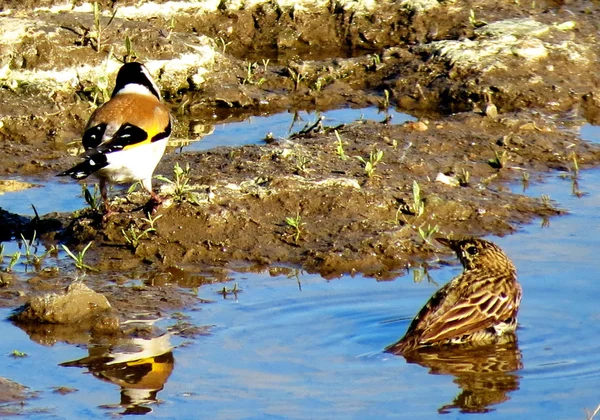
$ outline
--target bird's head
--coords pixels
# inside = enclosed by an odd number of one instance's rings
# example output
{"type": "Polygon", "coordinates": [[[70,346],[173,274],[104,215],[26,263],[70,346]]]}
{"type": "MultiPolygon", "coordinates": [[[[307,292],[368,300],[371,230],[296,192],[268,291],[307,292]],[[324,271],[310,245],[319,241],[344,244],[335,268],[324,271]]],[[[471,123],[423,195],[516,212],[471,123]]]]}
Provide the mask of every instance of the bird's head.
{"type": "Polygon", "coordinates": [[[471,270],[481,268],[492,270],[508,270],[516,272],[515,266],[502,250],[502,249],[493,243],[487,240],[471,238],[457,239],[436,238],[437,241],[455,251],[459,259],[465,270],[471,270]]]}
{"type": "Polygon", "coordinates": [[[160,100],[162,99],[159,88],[153,80],[145,66],[138,62],[130,62],[124,64],[119,70],[117,76],[114,89],[111,97],[114,97],[119,94],[124,93],[134,93],[151,95],[160,100]]]}

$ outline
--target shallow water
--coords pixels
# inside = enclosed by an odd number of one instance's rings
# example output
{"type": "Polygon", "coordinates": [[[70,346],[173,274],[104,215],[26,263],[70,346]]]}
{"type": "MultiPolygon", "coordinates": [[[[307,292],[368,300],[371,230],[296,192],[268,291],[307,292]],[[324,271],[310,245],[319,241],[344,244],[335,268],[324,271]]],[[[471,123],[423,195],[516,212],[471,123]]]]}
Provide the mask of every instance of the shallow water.
{"type": "MultiPolygon", "coordinates": [[[[201,286],[197,296],[216,301],[185,313],[197,325],[213,325],[209,334],[190,341],[172,337],[174,364],[172,374],[166,364],[154,363],[165,371],[167,381],[153,386],[159,403],[140,405],[160,418],[377,418],[432,418],[441,411],[451,413],[452,418],[469,417],[461,411],[486,412],[486,418],[585,418],[584,408],[594,409],[600,402],[597,386],[600,382],[600,304],[599,260],[596,256],[600,239],[600,169],[580,173],[580,189],[587,194],[579,198],[571,194],[571,181],[552,174],[544,184],[531,184],[526,193],[536,196],[546,194],[571,213],[551,220],[547,228],[538,223],[523,227],[517,234],[494,239],[516,263],[524,293],[519,319],[518,346],[495,356],[508,367],[489,374],[466,372],[455,363],[408,364],[403,358],[380,352],[404,333],[412,317],[438,286],[426,282],[414,283],[411,274],[385,282],[359,276],[327,281],[315,275],[271,276],[266,273],[232,273],[240,290],[236,297],[217,295],[222,285],[201,286]],[[430,374],[428,369],[436,369],[440,374],[430,374]]],[[[58,364],[88,356],[88,349],[60,343],[45,347],[30,340],[24,332],[5,321],[0,322],[0,354],[6,355],[0,374],[40,392],[39,398],[28,402],[23,411],[33,418],[100,418],[123,412],[121,388],[87,373],[86,368],[62,367],[58,364]],[[53,393],[53,387],[73,387],[79,391],[65,395],[53,393]],[[7,357],[15,349],[27,353],[28,358],[7,357]]],[[[440,286],[461,271],[457,265],[429,272],[440,286]]],[[[591,141],[598,131],[593,127],[584,136],[591,141]]],[[[5,318],[9,311],[1,310],[0,317],[5,318]]],[[[158,326],[172,324],[163,319],[158,326]]],[[[0,196],[0,207],[7,202],[0,196]]]]}
{"type": "Polygon", "coordinates": [[[238,146],[254,144],[263,144],[268,133],[272,133],[274,138],[282,138],[299,131],[317,121],[319,114],[324,118],[323,126],[336,126],[353,122],[360,119],[382,121],[388,116],[392,117],[391,124],[398,124],[416,120],[412,116],[389,109],[386,113],[375,107],[355,109],[347,108],[327,111],[321,113],[300,111],[295,114],[286,112],[269,116],[253,117],[241,122],[215,125],[213,132],[200,140],[185,147],[185,150],[192,151],[206,150],[220,146],[238,146]]]}

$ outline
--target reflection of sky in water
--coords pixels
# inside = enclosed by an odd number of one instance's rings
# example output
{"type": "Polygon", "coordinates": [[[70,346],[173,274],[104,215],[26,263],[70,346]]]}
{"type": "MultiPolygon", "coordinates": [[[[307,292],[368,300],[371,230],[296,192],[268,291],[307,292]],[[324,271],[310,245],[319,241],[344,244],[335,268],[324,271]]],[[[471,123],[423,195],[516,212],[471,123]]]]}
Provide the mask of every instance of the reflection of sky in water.
{"type": "MultiPolygon", "coordinates": [[[[424,367],[405,363],[403,358],[380,353],[381,349],[403,335],[411,318],[437,287],[428,283],[413,284],[411,274],[386,283],[359,276],[327,281],[315,275],[301,274],[301,292],[295,278],[243,273],[234,276],[241,290],[237,299],[223,299],[216,293],[223,285],[202,286],[198,296],[216,301],[202,306],[200,311],[185,311],[197,325],[214,325],[211,335],[198,337],[193,344],[175,349],[175,370],[158,397],[164,403],[153,406],[153,418],[196,418],[200,412],[209,418],[433,418],[440,407],[451,402],[459,392],[452,376],[430,375],[424,367]]],[[[571,195],[570,180],[553,176],[544,184],[532,184],[526,193],[536,197],[546,193],[571,214],[551,219],[549,228],[541,229],[539,220],[514,235],[492,239],[504,248],[516,263],[524,291],[518,335],[524,367],[519,373],[519,389],[509,394],[509,400],[497,406],[486,418],[584,418],[584,408],[595,408],[599,402],[597,388],[600,378],[600,344],[598,330],[600,318],[600,260],[598,256],[600,232],[600,169],[581,172],[580,189],[589,194],[579,199],[571,195]]],[[[84,356],[85,350],[63,344],[46,347],[31,342],[23,332],[6,322],[0,323],[0,353],[7,355],[16,349],[31,355],[22,359],[5,358],[0,375],[42,391],[41,398],[31,401],[29,407],[49,407],[51,415],[70,418],[81,417],[105,418],[107,411],[95,408],[102,404],[113,404],[119,401],[119,389],[74,369],[58,368],[58,363],[84,356]],[[75,387],[81,391],[63,396],[50,392],[53,386],[75,387]]],[[[460,267],[452,266],[429,272],[440,285],[460,272],[460,267]]],[[[450,418],[473,418],[453,411],[450,418]]]]}
{"type": "MultiPolygon", "coordinates": [[[[220,146],[239,146],[253,144],[263,144],[267,133],[271,132],[276,138],[285,137],[294,132],[298,132],[307,124],[312,125],[317,119],[317,113],[301,111],[298,115],[302,118],[291,127],[294,117],[294,113],[283,113],[262,117],[252,117],[242,122],[216,125],[213,133],[190,145],[185,147],[186,151],[206,150],[220,146]]],[[[383,121],[387,115],[375,107],[357,109],[345,108],[321,113],[325,118],[323,122],[323,126],[335,126],[345,123],[350,123],[361,118],[368,120],[383,121]]],[[[392,124],[399,124],[416,119],[406,114],[400,113],[391,109],[387,112],[392,116],[392,124]]]]}
{"type": "Polygon", "coordinates": [[[600,379],[600,340],[597,326],[600,319],[600,284],[598,277],[600,270],[600,260],[597,256],[600,245],[600,170],[582,171],[580,177],[580,189],[588,194],[581,198],[571,195],[571,180],[556,177],[543,184],[533,186],[526,192],[532,196],[549,195],[561,207],[569,210],[569,215],[550,219],[550,228],[542,229],[537,225],[528,226],[515,236],[495,240],[513,257],[519,271],[524,293],[520,321],[519,341],[524,355],[525,368],[522,372],[521,390],[515,394],[515,401],[525,405],[530,401],[543,400],[547,405],[545,417],[560,418],[571,418],[580,416],[584,407],[595,408],[600,402],[595,391],[600,379]]]}
{"type": "Polygon", "coordinates": [[[74,180],[67,180],[67,182],[55,181],[39,181],[28,179],[18,178],[21,180],[33,183],[35,187],[16,192],[10,192],[0,195],[0,208],[13,213],[23,215],[34,216],[34,212],[31,206],[34,205],[40,216],[52,212],[71,212],[87,206],[84,199],[81,195],[81,185],[74,180]]]}
{"type": "Polygon", "coordinates": [[[589,141],[593,143],[600,143],[600,126],[596,126],[589,124],[584,124],[581,128],[579,133],[581,138],[585,140],[589,141]]]}

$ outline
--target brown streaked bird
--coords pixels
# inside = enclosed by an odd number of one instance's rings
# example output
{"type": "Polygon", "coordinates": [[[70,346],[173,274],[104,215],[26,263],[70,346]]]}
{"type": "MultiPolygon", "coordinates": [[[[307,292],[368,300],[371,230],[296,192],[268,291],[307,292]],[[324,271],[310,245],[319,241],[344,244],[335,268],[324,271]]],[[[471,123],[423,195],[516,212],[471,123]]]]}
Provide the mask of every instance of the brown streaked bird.
{"type": "Polygon", "coordinates": [[[101,193],[106,213],[109,213],[107,187],[107,183],[132,183],[140,181],[144,189],[150,193],[153,206],[158,205],[162,200],[152,189],[152,175],[165,150],[168,139],[171,133],[171,118],[168,108],[164,105],[158,88],[146,68],[140,63],[133,62],[124,64],[118,72],[115,86],[110,100],[94,111],[90,118],[83,134],[82,143],[85,150],[84,161],[57,176],[70,176],[75,179],[83,179],[92,174],[99,179],[101,193]]]}
{"type": "Polygon", "coordinates": [[[522,289],[517,281],[516,268],[503,251],[496,245],[486,240],[472,238],[456,240],[437,238],[435,239],[455,251],[464,269],[463,273],[449,282],[435,293],[412,321],[405,335],[396,343],[386,347],[385,351],[397,354],[404,354],[423,347],[438,346],[447,344],[500,342],[511,337],[517,327],[517,316],[522,294],[522,289]]]}

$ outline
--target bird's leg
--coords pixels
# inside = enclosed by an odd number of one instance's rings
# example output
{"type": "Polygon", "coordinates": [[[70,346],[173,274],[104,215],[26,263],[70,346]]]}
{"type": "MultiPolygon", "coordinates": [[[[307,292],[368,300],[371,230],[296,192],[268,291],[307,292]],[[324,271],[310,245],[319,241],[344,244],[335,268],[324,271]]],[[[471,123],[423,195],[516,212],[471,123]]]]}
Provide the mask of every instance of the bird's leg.
{"type": "Polygon", "coordinates": [[[100,179],[100,190],[104,208],[103,222],[107,222],[109,218],[114,212],[110,207],[110,206],[108,198],[108,192],[107,183],[104,179],[100,179]]]}
{"type": "Polygon", "coordinates": [[[142,186],[149,192],[151,198],[147,204],[148,213],[155,214],[159,206],[163,203],[164,199],[158,194],[153,191],[151,183],[151,178],[147,179],[141,181],[142,186]]]}

